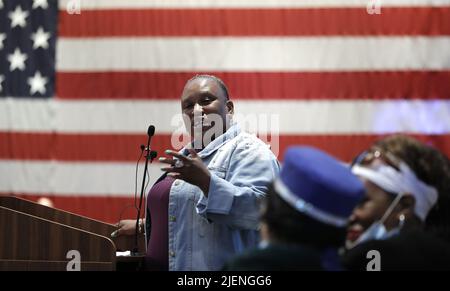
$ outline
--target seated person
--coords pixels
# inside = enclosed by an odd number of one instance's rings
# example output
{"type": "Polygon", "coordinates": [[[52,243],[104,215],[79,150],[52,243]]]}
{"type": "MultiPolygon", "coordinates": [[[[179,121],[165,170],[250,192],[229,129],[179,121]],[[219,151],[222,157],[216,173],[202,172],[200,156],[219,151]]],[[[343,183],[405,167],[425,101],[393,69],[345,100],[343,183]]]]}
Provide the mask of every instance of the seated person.
{"type": "Polygon", "coordinates": [[[393,136],[379,142],[369,150],[358,157],[352,167],[352,172],[360,177],[367,189],[364,201],[355,208],[350,218],[350,222],[346,244],[348,250],[343,257],[343,264],[350,270],[365,270],[369,261],[366,257],[368,251],[377,250],[381,257],[381,270],[434,270],[445,269],[450,270],[450,244],[425,229],[427,218],[430,212],[436,205],[440,196],[448,195],[442,191],[443,181],[449,182],[449,177],[446,173],[445,157],[436,150],[408,137],[402,136],[393,136]]]}
{"type": "Polygon", "coordinates": [[[285,154],[285,161],[279,176],[270,188],[268,195],[263,203],[261,214],[262,225],[261,230],[262,242],[259,247],[233,259],[225,266],[224,270],[328,270],[341,270],[337,248],[344,244],[348,216],[356,205],[364,196],[364,187],[357,177],[352,174],[350,170],[332,157],[322,151],[308,147],[290,147],[285,154]]]}

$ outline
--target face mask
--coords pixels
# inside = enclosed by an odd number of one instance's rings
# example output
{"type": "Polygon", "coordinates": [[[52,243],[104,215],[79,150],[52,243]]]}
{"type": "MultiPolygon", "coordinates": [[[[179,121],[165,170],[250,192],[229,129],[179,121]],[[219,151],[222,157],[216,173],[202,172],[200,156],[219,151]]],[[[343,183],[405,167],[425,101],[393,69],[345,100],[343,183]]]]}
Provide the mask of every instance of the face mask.
{"type": "Polygon", "coordinates": [[[269,241],[265,240],[261,240],[258,246],[259,249],[263,249],[268,247],[269,245],[269,241]]]}
{"type": "Polygon", "coordinates": [[[348,249],[352,248],[364,242],[372,240],[384,240],[396,235],[399,234],[404,222],[404,217],[402,214],[400,217],[400,221],[399,226],[388,231],[384,225],[384,222],[389,216],[402,197],[401,193],[395,199],[388,208],[381,219],[373,223],[367,230],[363,232],[357,240],[353,242],[346,242],[346,248],[348,249]]]}
{"type": "Polygon", "coordinates": [[[377,221],[370,226],[355,242],[353,242],[351,247],[353,247],[364,242],[372,240],[384,240],[396,235],[400,232],[401,227],[397,227],[389,231],[388,231],[384,225],[381,221],[377,221]]]}

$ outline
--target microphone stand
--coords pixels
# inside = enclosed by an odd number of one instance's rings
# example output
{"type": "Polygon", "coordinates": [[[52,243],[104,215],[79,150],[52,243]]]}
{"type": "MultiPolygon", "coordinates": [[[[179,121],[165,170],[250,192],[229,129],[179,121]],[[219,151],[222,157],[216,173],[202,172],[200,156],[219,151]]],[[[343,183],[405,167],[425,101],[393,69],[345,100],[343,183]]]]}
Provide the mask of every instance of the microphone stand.
{"type": "Polygon", "coordinates": [[[142,182],[139,203],[137,214],[135,233],[134,242],[134,247],[131,254],[136,256],[139,255],[138,235],[139,231],[139,223],[142,205],[142,202],[144,194],[144,188],[146,180],[146,176],[148,169],[148,161],[152,162],[155,157],[157,156],[157,152],[155,151],[151,151],[150,146],[151,139],[154,134],[155,128],[153,125],[150,125],[147,132],[148,136],[147,146],[145,149],[146,152],[145,157],[145,164],[142,182]]]}

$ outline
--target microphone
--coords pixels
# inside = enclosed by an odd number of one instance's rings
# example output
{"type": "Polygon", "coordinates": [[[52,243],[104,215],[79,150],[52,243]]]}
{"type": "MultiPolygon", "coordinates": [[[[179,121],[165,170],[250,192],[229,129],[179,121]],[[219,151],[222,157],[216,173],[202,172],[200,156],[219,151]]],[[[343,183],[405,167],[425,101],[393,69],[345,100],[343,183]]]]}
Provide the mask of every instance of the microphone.
{"type": "Polygon", "coordinates": [[[137,255],[139,254],[138,238],[139,228],[139,223],[142,206],[142,200],[143,200],[146,176],[148,169],[148,161],[152,162],[157,155],[157,151],[151,151],[150,145],[152,137],[155,132],[155,128],[153,125],[149,125],[147,132],[148,138],[147,142],[147,146],[143,145],[140,146],[141,150],[146,151],[145,160],[145,164],[142,182],[138,210],[137,208],[137,213],[135,233],[134,247],[132,253],[132,254],[137,255]]]}
{"type": "Polygon", "coordinates": [[[147,134],[150,138],[151,137],[154,135],[155,131],[155,127],[152,125],[151,125],[148,127],[147,134]]]}

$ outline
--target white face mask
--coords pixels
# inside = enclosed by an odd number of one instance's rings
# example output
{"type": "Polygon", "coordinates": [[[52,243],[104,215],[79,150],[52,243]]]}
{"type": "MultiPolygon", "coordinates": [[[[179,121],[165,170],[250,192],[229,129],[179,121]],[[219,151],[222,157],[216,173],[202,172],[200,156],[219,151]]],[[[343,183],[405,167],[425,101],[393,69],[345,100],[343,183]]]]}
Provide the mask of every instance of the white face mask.
{"type": "Polygon", "coordinates": [[[381,221],[376,221],[365,231],[360,236],[356,241],[352,242],[348,242],[346,247],[349,249],[355,247],[355,246],[367,241],[374,240],[384,240],[396,235],[400,232],[401,227],[392,228],[389,232],[381,221]]]}
{"type": "Polygon", "coordinates": [[[264,249],[268,247],[269,246],[269,242],[268,240],[264,240],[264,239],[260,241],[258,245],[259,250],[260,249],[264,249]]]}
{"type": "Polygon", "coordinates": [[[402,214],[400,217],[400,222],[398,226],[388,231],[384,225],[384,221],[388,218],[391,213],[402,197],[403,195],[399,193],[394,200],[385,212],[381,219],[375,222],[358,237],[358,239],[353,242],[346,241],[346,248],[350,249],[364,242],[372,240],[384,240],[396,235],[399,234],[404,222],[404,217],[402,214]]]}

